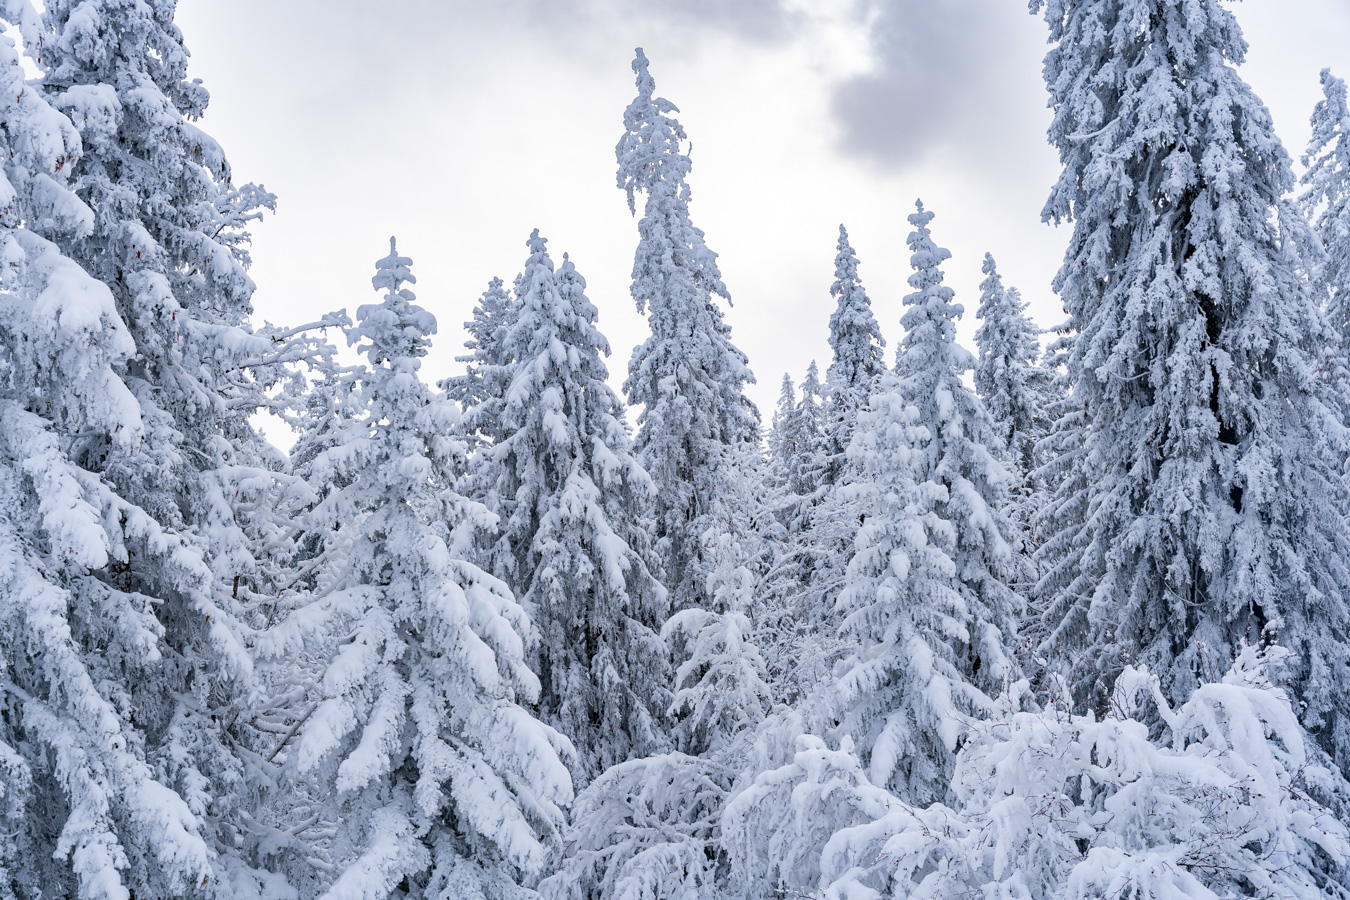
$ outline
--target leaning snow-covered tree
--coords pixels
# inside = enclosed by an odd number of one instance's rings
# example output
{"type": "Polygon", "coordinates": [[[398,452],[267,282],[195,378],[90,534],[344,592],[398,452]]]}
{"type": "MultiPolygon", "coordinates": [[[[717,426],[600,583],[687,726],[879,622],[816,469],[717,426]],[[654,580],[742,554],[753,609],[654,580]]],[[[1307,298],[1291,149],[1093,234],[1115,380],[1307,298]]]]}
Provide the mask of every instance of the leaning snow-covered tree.
{"type": "Polygon", "coordinates": [[[1343,765],[1350,758],[1350,626],[1350,541],[1344,517],[1350,503],[1327,439],[1341,429],[1325,380],[1316,377],[1326,332],[1314,293],[1303,276],[1306,221],[1283,198],[1294,187],[1289,158],[1274,132],[1268,110],[1235,72],[1247,49],[1234,14],[1217,0],[1197,0],[1181,6],[1169,0],[1040,0],[1054,41],[1044,69],[1055,117],[1049,134],[1065,165],[1043,217],[1074,224],[1067,255],[1055,285],[1078,333],[1067,366],[1084,421],[1082,524],[1065,523],[1076,539],[1052,545],[1074,556],[1046,562],[1076,576],[1057,590],[1047,654],[1083,650],[1073,680],[1080,701],[1105,702],[1115,675],[1128,664],[1148,663],[1174,703],[1226,669],[1242,643],[1278,639],[1291,650],[1289,674],[1306,724],[1343,765]]]}
{"type": "Polygon", "coordinates": [[[356,425],[310,464],[315,478],[341,483],[310,512],[305,525],[333,550],[325,563],[339,573],[270,638],[272,651],[283,654],[307,643],[329,650],[317,704],[279,756],[296,779],[312,780],[325,805],[315,815],[335,828],[311,849],[296,841],[284,848],[283,866],[298,872],[317,859],[324,898],[406,896],[514,896],[512,887],[541,873],[557,840],[563,807],[572,800],[571,780],[561,756],[571,755],[568,741],[521,706],[536,701],[540,685],[526,664],[529,620],[504,583],[465,560],[480,529],[491,526],[492,514],[454,492],[452,484],[465,447],[452,437],[459,422],[456,404],[430,392],[418,374],[436,319],[414,303],[408,259],[396,254],[391,240],[391,254],[380,261],[373,284],[386,292],[382,302],[361,307],[349,336],[370,364],[356,376],[344,416],[356,425]]]}
{"type": "Polygon", "coordinates": [[[913,268],[902,323],[906,329],[893,374],[885,375],[860,420],[849,452],[857,461],[864,520],[857,533],[841,603],[849,613],[843,627],[859,643],[837,686],[842,732],[853,737],[875,783],[913,802],[929,802],[945,794],[964,717],[987,707],[1013,669],[1007,649],[1022,601],[1003,581],[1013,564],[1002,507],[1010,477],[991,451],[993,425],[975,394],[961,380],[975,360],[954,341],[960,311],[939,267],[951,254],[933,243],[928,226],[934,215],[919,204],[908,240],[913,268]]]}
{"type": "Polygon", "coordinates": [[[630,288],[640,312],[647,312],[651,336],[634,351],[625,387],[630,405],[641,406],[634,451],[656,484],[655,536],[673,609],[707,605],[707,566],[700,561],[699,547],[735,474],[727,463],[729,446],[759,440],[759,413],[742,391],[745,384],[754,380],[743,353],[730,342],[730,330],[713,296],[729,297],[716,262],[701,230],[690,221],[688,176],[692,165],[674,103],[654,95],[655,83],[641,48],[633,63],[639,93],[624,113],[625,132],[616,148],[619,186],[627,192],[630,208],[636,213],[636,194],[646,194],[630,288]]]}
{"type": "Polygon", "coordinates": [[[501,440],[481,452],[481,466],[497,475],[488,496],[508,500],[493,555],[494,566],[532,615],[539,640],[530,660],[543,685],[538,707],[544,719],[565,733],[578,748],[578,780],[585,783],[613,764],[667,749],[662,720],[670,701],[669,668],[658,632],[667,617],[667,595],[657,578],[649,534],[654,485],[631,452],[622,403],[606,383],[608,343],[596,326],[597,310],[585,294],[585,281],[567,256],[557,273],[537,228],[530,238],[518,306],[502,347],[512,361],[498,428],[501,440]]]}

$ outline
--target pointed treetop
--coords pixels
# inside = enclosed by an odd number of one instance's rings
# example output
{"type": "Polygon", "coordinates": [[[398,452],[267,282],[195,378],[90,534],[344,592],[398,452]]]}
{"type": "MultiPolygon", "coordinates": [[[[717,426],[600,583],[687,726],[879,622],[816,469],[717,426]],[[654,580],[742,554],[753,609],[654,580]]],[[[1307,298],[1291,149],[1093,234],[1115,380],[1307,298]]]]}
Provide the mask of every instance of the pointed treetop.
{"type": "MultiPolygon", "coordinates": [[[[836,270],[836,277],[841,280],[846,276],[856,276],[857,264],[856,254],[849,241],[848,234],[842,222],[839,226],[839,238],[837,243],[836,270]]],[[[832,295],[836,295],[841,289],[840,281],[836,281],[831,291],[832,295]]]]}
{"type": "Polygon", "coordinates": [[[400,290],[403,283],[416,284],[416,279],[409,270],[413,260],[399,256],[396,249],[396,237],[390,236],[390,254],[377,262],[377,273],[372,279],[372,284],[377,291],[386,290],[393,294],[399,294],[409,301],[415,300],[415,295],[410,291],[400,290]]]}
{"type": "Polygon", "coordinates": [[[349,345],[367,341],[356,349],[368,356],[373,366],[388,362],[399,370],[414,371],[419,367],[416,357],[425,356],[429,348],[429,336],[437,332],[435,315],[415,304],[415,294],[401,285],[417,282],[410,270],[412,259],[397,255],[395,241],[391,238],[391,254],[377,262],[377,274],[371,279],[375,291],[386,291],[383,303],[361,305],[357,312],[357,324],[348,334],[349,345]]]}
{"type": "MultiPolygon", "coordinates": [[[[928,308],[928,315],[953,320],[961,316],[963,309],[960,304],[953,303],[954,293],[951,288],[943,285],[943,272],[938,266],[951,257],[950,251],[933,243],[928,226],[935,216],[934,212],[924,210],[922,202],[916,201],[916,212],[908,216],[908,222],[917,229],[909,235],[907,243],[912,252],[911,261],[914,271],[908,278],[908,283],[916,291],[903,299],[906,305],[928,308]]],[[[955,339],[954,326],[943,327],[943,338],[950,341],[955,339]]],[[[911,310],[901,319],[906,328],[912,328],[908,321],[917,310],[911,310]]]]}
{"type": "Polygon", "coordinates": [[[1001,276],[998,272],[996,262],[991,252],[986,252],[983,259],[981,272],[988,277],[986,281],[992,288],[1001,288],[1002,284],[1001,276]]]}
{"type": "MultiPolygon", "coordinates": [[[[541,236],[537,227],[532,230],[531,236],[527,239],[527,246],[533,256],[546,255],[546,249],[547,239],[541,236]]],[[[551,259],[548,263],[548,269],[553,270],[551,259]]]]}
{"type": "Polygon", "coordinates": [[[871,309],[871,302],[858,275],[859,263],[845,227],[840,224],[835,263],[835,278],[829,293],[838,301],[829,321],[830,330],[829,343],[835,354],[827,372],[827,380],[836,396],[842,391],[855,393],[869,391],[872,380],[884,369],[882,348],[886,345],[871,309]]]}
{"type": "Polygon", "coordinates": [[[624,111],[625,132],[616,146],[616,159],[618,163],[617,185],[626,191],[631,213],[636,214],[635,193],[650,192],[655,184],[666,182],[680,185],[679,192],[687,203],[689,190],[683,183],[692,166],[689,156],[680,146],[687,136],[679,122],[668,114],[680,112],[668,99],[654,96],[655,83],[647,68],[648,60],[639,47],[632,67],[637,74],[638,95],[624,111]]]}
{"type": "Polygon", "coordinates": [[[637,76],[636,83],[639,93],[639,99],[650,100],[654,94],[655,86],[654,78],[650,74],[648,70],[649,62],[642,48],[638,46],[635,50],[635,57],[631,65],[637,76]]]}

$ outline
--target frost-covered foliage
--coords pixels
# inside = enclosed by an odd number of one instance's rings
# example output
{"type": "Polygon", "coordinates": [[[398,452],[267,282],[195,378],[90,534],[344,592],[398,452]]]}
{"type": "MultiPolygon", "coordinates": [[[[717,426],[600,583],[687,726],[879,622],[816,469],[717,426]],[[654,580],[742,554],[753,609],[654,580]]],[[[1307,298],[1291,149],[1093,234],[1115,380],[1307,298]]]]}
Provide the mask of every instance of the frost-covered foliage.
{"type": "Polygon", "coordinates": [[[545,720],[565,733],[577,747],[580,781],[588,781],[613,764],[668,749],[662,721],[670,699],[670,672],[658,632],[667,617],[668,597],[657,577],[650,536],[654,484],[631,453],[622,403],[606,383],[608,343],[596,326],[597,310],[585,294],[585,281],[567,256],[557,273],[537,230],[531,235],[518,306],[502,346],[511,371],[497,427],[501,438],[481,453],[481,467],[497,476],[488,493],[502,522],[493,552],[494,567],[531,614],[539,639],[530,660],[543,685],[537,707],[545,720]]]}
{"type": "Polygon", "coordinates": [[[456,357],[456,361],[467,364],[464,374],[444,380],[444,386],[448,395],[463,406],[466,432],[489,442],[500,439],[503,405],[511,374],[511,358],[506,346],[507,337],[518,313],[519,306],[499,278],[493,278],[475,306],[470,321],[463,323],[470,339],[465,344],[468,354],[456,357]]]}
{"type": "Polygon", "coordinates": [[[557,270],[537,229],[513,287],[493,278],[472,311],[464,368],[430,389],[420,374],[437,322],[412,294],[411,262],[391,245],[373,280],[382,301],[297,326],[252,325],[247,229],[275,199],[256,185],[235,186],[222,149],[197,126],[209,96],[188,73],[172,0],[0,0],[0,508],[0,900],[783,900],[1237,900],[1350,900],[1350,625],[1350,486],[1344,479],[1350,315],[1350,112],[1344,83],[1324,71],[1301,200],[1266,110],[1234,73],[1246,47],[1222,0],[1029,0],[1052,26],[1046,74],[1064,171],[1044,215],[1075,227],[1056,287],[1070,315],[1038,364],[1039,334],[986,255],[976,360],[955,342],[960,314],[922,205],[909,219],[910,288],[893,372],[845,229],[839,228],[827,373],[787,378],[765,451],[746,358],[731,342],[717,258],[689,217],[689,140],[636,52],[637,88],[615,156],[632,213],[644,196],[630,292],[652,333],[633,355],[624,388],[639,413],[634,438],[602,358],[610,353],[585,281],[565,254],[557,270]],[[297,431],[289,458],[261,438],[260,411],[297,431]],[[341,327],[359,362],[342,362],[320,332],[341,327]]]}
{"type": "MultiPolygon", "coordinates": [[[[798,466],[803,487],[809,487],[809,505],[798,502],[791,506],[793,531],[774,589],[782,596],[783,610],[809,637],[798,645],[793,660],[796,677],[812,669],[823,675],[836,655],[834,636],[839,621],[833,614],[845,582],[846,568],[862,513],[859,494],[842,488],[856,479],[857,471],[846,455],[858,419],[885,368],[881,355],[884,342],[871,308],[871,302],[859,278],[857,257],[841,224],[831,295],[837,300],[831,317],[829,341],[834,353],[822,389],[823,401],[811,413],[819,418],[812,450],[798,466]]],[[[814,381],[809,371],[807,383],[814,381]]]]}
{"type": "Polygon", "coordinates": [[[767,664],[754,640],[754,629],[748,614],[754,606],[755,576],[742,560],[748,555],[744,543],[754,537],[720,528],[705,536],[703,554],[714,561],[708,587],[713,602],[712,609],[692,608],[675,613],[665,624],[661,636],[675,648],[672,656],[682,661],[675,673],[676,690],[670,712],[677,723],[673,732],[679,750],[698,755],[725,756],[740,734],[759,725],[769,704],[771,690],[765,681],[767,664]]]}
{"type": "Polygon", "coordinates": [[[251,645],[267,621],[267,597],[289,554],[286,513],[305,488],[277,471],[284,460],[254,435],[247,417],[271,403],[265,388],[296,385],[281,368],[312,353],[300,330],[251,333],[246,224],[270,198],[254,188],[232,190],[221,149],[190,122],[205,108],[206,91],[185,77],[186,56],[169,4],[48,2],[41,15],[17,0],[0,8],[43,77],[29,83],[11,39],[0,41],[4,128],[0,215],[0,646],[0,742],[17,775],[5,801],[6,891],[20,897],[287,896],[285,884],[251,867],[257,846],[243,830],[251,807],[270,789],[270,773],[251,762],[266,743],[250,713],[260,687],[251,645]]]}
{"type": "Polygon", "coordinates": [[[779,399],[773,415],[767,443],[772,458],[785,474],[791,460],[795,459],[800,450],[796,434],[793,428],[797,405],[796,389],[790,374],[785,372],[781,382],[779,399]]]}
{"type": "MultiPolygon", "coordinates": [[[[1221,681],[1201,684],[1181,707],[1171,708],[1155,676],[1129,666],[1118,680],[1105,716],[1075,715],[1054,703],[1041,712],[1018,712],[1016,689],[1001,703],[1000,714],[974,725],[956,768],[953,805],[918,809],[892,801],[882,816],[839,831],[821,852],[821,895],[828,900],[978,896],[1026,900],[1094,900],[1105,896],[1142,900],[1210,900],[1239,897],[1305,899],[1344,896],[1325,874],[1350,854],[1346,828],[1308,796],[1307,779],[1314,774],[1301,727],[1284,690],[1273,684],[1271,670],[1285,658],[1281,648],[1261,653],[1247,647],[1221,681]],[[1165,724],[1165,736],[1152,739],[1139,709],[1150,702],[1165,724]]],[[[815,777],[809,761],[781,774],[803,786],[794,806],[807,809],[829,790],[844,793],[843,801],[885,808],[887,801],[868,785],[815,777]]]]}
{"type": "Polygon", "coordinates": [[[728,882],[734,895],[750,900],[813,895],[821,883],[823,852],[838,833],[882,819],[893,811],[908,808],[892,794],[871,784],[848,736],[844,736],[835,750],[819,737],[804,734],[797,739],[795,750],[789,762],[756,775],[752,783],[727,802],[721,821],[722,838],[730,870],[728,882]]]}
{"type": "Polygon", "coordinates": [[[724,878],[718,833],[720,811],[732,783],[729,771],[714,762],[676,753],[625,762],[607,771],[579,794],[572,810],[575,825],[570,834],[568,854],[559,871],[539,885],[543,900],[701,900],[713,897],[724,878]]]}
{"type": "Polygon", "coordinates": [[[834,354],[826,376],[831,452],[836,462],[828,481],[837,480],[857,414],[865,407],[877,379],[884,370],[883,351],[885,343],[871,308],[871,303],[858,274],[859,263],[845,228],[841,223],[835,263],[835,280],[830,289],[831,296],[836,299],[836,307],[831,316],[829,342],[834,354]]]}
{"type": "Polygon", "coordinates": [[[1058,542],[1046,565],[1067,575],[1053,594],[1050,652],[1061,657],[1082,650],[1072,680],[1079,701],[1105,702],[1115,675],[1129,664],[1148,663],[1174,703],[1189,697],[1199,679],[1225,669],[1240,644],[1277,636],[1292,651],[1290,675],[1306,724],[1342,763],[1350,758],[1350,681],[1339,675],[1350,667],[1347,495],[1327,439],[1341,435],[1333,403],[1317,370],[1326,332],[1314,293],[1301,275],[1306,224],[1283,196],[1295,186],[1289,162],[1264,105],[1235,72],[1247,49],[1233,13],[1217,0],[1036,0],[1052,30],[1045,72],[1054,114],[1050,135],[1065,167],[1043,213],[1048,220],[1073,222],[1069,250],[1055,284],[1077,332],[1067,364],[1074,397],[1083,412],[1081,524],[1065,523],[1073,539],[1058,542]]]}
{"type": "Polygon", "coordinates": [[[915,229],[908,238],[913,269],[902,323],[906,329],[894,373],[885,375],[860,421],[849,451],[859,464],[863,515],[840,602],[849,613],[843,625],[858,645],[837,685],[843,733],[853,736],[875,782],[916,803],[943,797],[965,714],[987,707],[1013,669],[1007,650],[1021,601],[1003,580],[1013,564],[1002,505],[1009,477],[989,448],[996,439],[986,411],[960,377],[974,366],[970,354],[955,343],[955,325],[961,311],[938,268],[951,254],[933,244],[928,226],[934,215],[920,206],[908,219],[915,229]]]}
{"type": "Polygon", "coordinates": [[[713,296],[729,298],[713,253],[690,218],[688,176],[692,163],[684,144],[687,135],[672,113],[679,111],[669,100],[654,96],[655,84],[641,48],[633,63],[639,93],[624,113],[625,133],[616,147],[619,186],[625,190],[634,213],[638,192],[646,195],[630,289],[639,311],[647,313],[651,336],[634,351],[625,387],[630,405],[641,406],[634,450],[656,485],[655,536],[673,609],[707,605],[707,566],[700,561],[699,545],[728,490],[727,447],[759,440],[759,413],[742,391],[753,379],[745,355],[730,342],[730,330],[713,296]]]}
{"type": "Polygon", "coordinates": [[[812,361],[803,380],[799,399],[789,376],[785,374],[779,403],[774,416],[768,443],[773,462],[777,468],[787,504],[782,513],[792,530],[800,530],[804,525],[830,462],[824,403],[824,388],[820,382],[817,364],[812,361]]]}
{"type": "Polygon", "coordinates": [[[756,736],[769,702],[765,660],[758,643],[762,631],[753,619],[759,602],[755,592],[771,559],[773,542],[781,539],[770,511],[759,500],[765,461],[755,445],[743,444],[729,450],[727,465],[739,473],[720,519],[714,520],[703,536],[701,550],[711,570],[706,588],[712,606],[676,612],[663,631],[677,663],[672,736],[681,752],[624,762],[605,772],[582,791],[573,807],[567,854],[556,873],[539,888],[546,898],[618,898],[698,900],[715,896],[726,877],[717,831],[718,816],[734,776],[756,736]]]}
{"type": "Polygon", "coordinates": [[[981,296],[977,316],[982,322],[975,335],[980,354],[974,373],[974,386],[992,419],[1011,468],[1018,478],[1017,493],[1021,500],[1032,492],[1031,477],[1037,463],[1035,452],[1036,444],[1047,432],[1046,411],[1051,373],[1037,365],[1042,355],[1037,326],[1026,316],[1026,305],[1016,288],[1005,287],[991,254],[986,254],[981,268],[986,279],[980,284],[981,296]]]}
{"type": "Polygon", "coordinates": [[[369,363],[353,375],[344,417],[353,426],[310,464],[313,475],[347,485],[328,494],[307,516],[306,527],[322,545],[322,564],[335,574],[289,620],[271,631],[266,648],[277,658],[316,644],[328,653],[315,705],[296,727],[295,740],[279,756],[295,780],[312,783],[323,804],[314,816],[336,827],[307,847],[302,840],[277,848],[289,872],[318,867],[315,892],[327,898],[513,896],[513,885],[541,875],[553,851],[573,787],[562,757],[572,753],[566,740],[519,705],[536,701],[540,684],[525,662],[530,621],[505,584],[463,559],[480,529],[491,526],[491,514],[455,493],[452,484],[464,446],[452,438],[459,413],[452,402],[429,391],[417,372],[437,323],[432,315],[414,303],[409,259],[398,255],[391,240],[391,254],[379,262],[373,285],[386,293],[382,302],[361,307],[348,337],[369,363]]]}
{"type": "Polygon", "coordinates": [[[1325,291],[1326,317],[1332,330],[1327,351],[1328,361],[1335,377],[1337,394],[1343,404],[1350,404],[1350,271],[1350,109],[1345,82],[1324,68],[1320,76],[1324,98],[1317,103],[1311,118],[1312,134],[1302,162],[1307,167],[1301,181],[1305,189],[1300,199],[1305,213],[1311,217],[1324,254],[1316,268],[1317,280],[1325,291]]]}

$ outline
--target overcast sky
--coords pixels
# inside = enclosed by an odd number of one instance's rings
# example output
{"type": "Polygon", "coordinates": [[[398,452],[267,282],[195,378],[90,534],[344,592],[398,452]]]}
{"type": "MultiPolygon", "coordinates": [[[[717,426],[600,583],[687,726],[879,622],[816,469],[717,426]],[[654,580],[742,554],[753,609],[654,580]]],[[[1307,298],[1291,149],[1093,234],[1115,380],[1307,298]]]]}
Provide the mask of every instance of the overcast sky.
{"type": "MultiPolygon", "coordinates": [[[[1040,72],[1047,31],[1022,0],[490,0],[180,0],[178,19],[194,57],[189,74],[204,79],[213,99],[203,126],[225,145],[238,181],[258,181],[279,195],[279,212],[255,230],[256,319],[293,323],[376,300],[369,278],[392,233],[413,260],[419,301],[438,316],[441,332],[424,372],[432,382],[456,370],[464,320],[491,276],[509,280],[522,268],[529,231],[540,227],[557,262],[567,250],[583,275],[614,351],[608,362],[616,386],[647,327],[627,293],[637,226],[615,181],[614,147],[633,88],[633,47],[645,47],[659,94],[675,103],[693,144],[692,214],[719,258],[735,306],[726,315],[760,382],[750,390],[768,422],[784,370],[799,381],[812,358],[825,368],[837,226],[847,224],[891,355],[909,271],[905,220],[917,197],[937,213],[933,237],[953,252],[946,276],[966,308],[961,337],[971,347],[982,254],[993,251],[1008,282],[1020,287],[1043,327],[1064,319],[1050,286],[1068,235],[1040,223],[1040,210],[1059,168],[1044,136],[1049,117],[1040,72]]],[[[1303,150],[1322,66],[1350,77],[1350,3],[1345,0],[1249,0],[1235,7],[1251,48],[1243,75],[1266,101],[1292,157],[1303,150]]]]}

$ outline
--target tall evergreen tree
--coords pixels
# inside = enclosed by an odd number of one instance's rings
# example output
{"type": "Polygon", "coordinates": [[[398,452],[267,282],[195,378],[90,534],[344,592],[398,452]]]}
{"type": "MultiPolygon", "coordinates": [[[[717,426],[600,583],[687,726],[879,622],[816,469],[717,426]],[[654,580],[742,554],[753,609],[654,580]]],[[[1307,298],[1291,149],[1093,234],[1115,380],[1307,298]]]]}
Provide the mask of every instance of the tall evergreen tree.
{"type": "Polygon", "coordinates": [[[666,592],[658,580],[648,534],[654,485],[631,452],[622,403],[606,383],[608,343],[596,326],[597,310],[585,294],[585,281],[567,256],[557,273],[536,228],[531,236],[518,307],[501,347],[511,363],[510,391],[503,399],[499,443],[483,451],[485,464],[498,475],[491,497],[508,499],[495,552],[499,570],[532,615],[540,638],[531,659],[543,685],[538,705],[544,719],[570,737],[579,751],[579,782],[588,782],[609,766],[666,748],[662,719],[671,699],[665,649],[657,633],[669,612],[666,592]]]}
{"type": "Polygon", "coordinates": [[[991,451],[993,425],[975,394],[961,380],[975,361],[955,341],[956,322],[962,312],[939,267],[951,254],[933,244],[928,226],[934,215],[919,204],[908,241],[913,269],[895,372],[884,375],[849,449],[861,471],[859,489],[866,494],[865,518],[858,532],[842,601],[850,611],[844,627],[860,642],[838,687],[843,730],[856,739],[874,781],[917,803],[942,798],[950,778],[962,714],[985,708],[1013,669],[1006,649],[1021,601],[1003,581],[1013,564],[1002,505],[1010,477],[991,451]]]}
{"type": "Polygon", "coordinates": [[[1041,355],[1039,331],[1026,314],[1026,305],[1017,289],[1005,287],[992,255],[986,253],[982,267],[986,279],[980,284],[981,298],[977,316],[983,323],[975,333],[980,355],[973,374],[975,387],[993,421],[1012,468],[1019,481],[1018,494],[1024,496],[1029,491],[1031,475],[1036,465],[1035,446],[1046,433],[1045,408],[1051,374],[1037,365],[1041,355]]]}
{"type": "MultiPolygon", "coordinates": [[[[4,83],[3,191],[6,209],[0,227],[4,264],[0,279],[0,650],[0,749],[4,803],[0,808],[0,896],[35,900],[45,895],[120,900],[132,889],[149,895],[193,891],[217,874],[200,797],[192,808],[156,758],[174,718],[136,688],[142,678],[164,690],[163,670],[176,668],[157,609],[170,591],[188,596],[173,613],[209,597],[210,576],[199,545],[166,528],[101,478],[107,460],[129,457],[137,451],[147,427],[138,401],[122,376],[136,349],[110,292],[25,224],[43,227],[51,237],[89,233],[94,215],[75,195],[67,178],[82,149],[77,129],[26,82],[19,55],[7,37],[0,44],[0,77],[4,83]],[[131,585],[128,570],[134,562],[142,578],[131,585]],[[141,587],[153,572],[159,591],[141,587]]],[[[243,653],[221,660],[248,667],[243,653]]]]}
{"type": "Polygon", "coordinates": [[[347,485],[328,494],[310,513],[305,526],[319,538],[335,577],[271,639],[281,653],[302,642],[317,643],[328,651],[318,705],[301,721],[295,743],[281,750],[290,772],[314,782],[324,804],[315,819],[333,823],[334,831],[313,853],[301,843],[283,851],[327,861],[323,897],[499,896],[542,871],[562,821],[561,807],[573,799],[569,775],[558,753],[569,753],[567,741],[520,706],[537,700],[539,683],[526,664],[529,619],[503,583],[464,559],[477,531],[492,521],[488,511],[455,493],[452,482],[464,446],[451,438],[458,421],[455,404],[428,391],[418,372],[436,324],[433,316],[414,302],[409,258],[399,256],[391,239],[391,254],[380,261],[373,282],[385,299],[360,308],[348,337],[369,362],[355,377],[345,416],[356,427],[313,461],[316,474],[347,485]]]}
{"type": "MultiPolygon", "coordinates": [[[[821,480],[826,442],[822,387],[816,363],[812,360],[801,386],[800,399],[789,375],[785,373],[779,403],[775,412],[769,438],[769,448],[775,464],[779,467],[784,488],[790,498],[801,498],[811,501],[821,480]]],[[[794,499],[793,506],[801,506],[801,499],[794,499]]]]}
{"type": "Polygon", "coordinates": [[[790,374],[785,372],[781,382],[779,399],[774,412],[768,437],[768,447],[773,461],[782,469],[784,480],[791,461],[796,455],[799,449],[792,426],[794,422],[797,405],[796,389],[790,374]]]}
{"type": "Polygon", "coordinates": [[[816,493],[824,478],[828,452],[824,400],[824,387],[820,383],[818,364],[812,359],[801,385],[801,394],[795,409],[795,421],[801,447],[793,473],[793,491],[799,495],[817,500],[816,493]]]}
{"type": "Polygon", "coordinates": [[[1326,434],[1338,427],[1316,370],[1325,328],[1313,292],[1300,276],[1303,219],[1281,199],[1294,185],[1290,163],[1261,102],[1235,72],[1247,49],[1235,18],[1216,0],[1057,0],[1031,5],[1044,11],[1054,45],[1044,67],[1054,113],[1050,134],[1065,167],[1043,214],[1048,220],[1074,223],[1067,256],[1055,284],[1078,333],[1068,364],[1075,400],[1083,407],[1083,488],[1081,538],[1062,546],[1074,557],[1050,562],[1077,575],[1056,593],[1072,604],[1055,606],[1054,646],[1085,650],[1076,674],[1080,699],[1099,700],[1126,663],[1149,663],[1175,703],[1190,695],[1202,673],[1217,678],[1244,643],[1278,638],[1292,648],[1290,678],[1304,704],[1304,722],[1344,764],[1350,760],[1350,682],[1340,675],[1350,666],[1346,597],[1350,589],[1347,495],[1328,452],[1326,434]]]}
{"type": "Polygon", "coordinates": [[[6,659],[3,741],[22,748],[28,797],[23,896],[101,897],[258,894],[276,886],[247,863],[258,846],[245,827],[252,802],[269,788],[267,772],[249,762],[266,743],[251,713],[260,687],[250,646],[267,621],[267,603],[288,538],[275,519],[283,460],[247,424],[294,353],[293,332],[254,334],[249,325],[248,224],[272,198],[253,186],[234,188],[220,147],[191,122],[205,110],[206,90],[186,77],[186,51],[173,20],[173,4],[48,2],[40,18],[23,2],[4,6],[43,77],[28,88],[12,49],[6,53],[9,206],[5,257],[10,304],[0,378],[12,408],[0,416],[10,462],[25,460],[7,486],[6,515],[24,530],[3,570],[24,583],[5,586],[5,647],[25,650],[6,659]]]}
{"type": "MultiPolygon", "coordinates": [[[[790,578],[777,589],[788,594],[784,606],[792,620],[805,624],[808,635],[821,637],[820,645],[835,643],[829,638],[839,623],[834,614],[846,579],[847,564],[863,511],[860,494],[847,488],[858,476],[846,454],[856,425],[886,368],[883,359],[884,340],[871,308],[871,302],[859,278],[857,257],[841,224],[831,293],[837,304],[831,316],[829,340],[833,353],[823,389],[820,430],[814,457],[803,466],[815,491],[810,508],[799,512],[789,551],[792,566],[783,570],[790,578]]],[[[793,657],[819,672],[827,671],[838,648],[826,649],[816,646],[793,657]]]]}
{"type": "Polygon", "coordinates": [[[617,144],[618,185],[626,191],[631,211],[636,212],[636,194],[646,193],[630,289],[640,312],[647,312],[652,335],[634,351],[625,387],[630,405],[642,407],[634,446],[638,457],[656,484],[655,535],[674,609],[708,604],[708,565],[700,559],[699,543],[715,521],[735,468],[729,464],[729,447],[759,440],[759,413],[742,390],[753,378],[743,353],[730,342],[730,330],[713,295],[729,299],[714,254],[690,219],[688,175],[693,163],[682,145],[687,135],[672,113],[679,111],[670,101],[656,96],[646,57],[639,47],[633,64],[639,94],[624,113],[625,133],[617,144]]]}
{"type": "Polygon", "coordinates": [[[844,457],[858,413],[865,407],[877,379],[884,370],[883,351],[885,343],[871,308],[871,302],[858,275],[858,260],[845,228],[841,223],[835,263],[835,280],[829,293],[836,299],[836,307],[830,318],[830,345],[834,354],[826,376],[828,438],[832,461],[825,478],[831,483],[838,480],[845,464],[844,457]]]}
{"type": "Polygon", "coordinates": [[[451,398],[459,402],[465,410],[466,429],[481,440],[491,442],[500,438],[499,427],[505,395],[510,381],[511,359],[506,348],[506,339],[518,313],[518,305],[500,278],[493,277],[474,308],[471,320],[463,324],[470,337],[465,346],[470,353],[456,357],[456,361],[466,363],[465,374],[444,380],[444,387],[451,398]]]}
{"type": "Polygon", "coordinates": [[[1312,134],[1303,162],[1307,168],[1302,179],[1305,190],[1300,199],[1305,211],[1312,219],[1324,254],[1315,268],[1316,279],[1325,291],[1326,315],[1332,331],[1326,354],[1328,373],[1334,378],[1338,399],[1350,411],[1350,109],[1345,82],[1324,68],[1320,76],[1324,97],[1316,106],[1311,118],[1312,134]]]}

